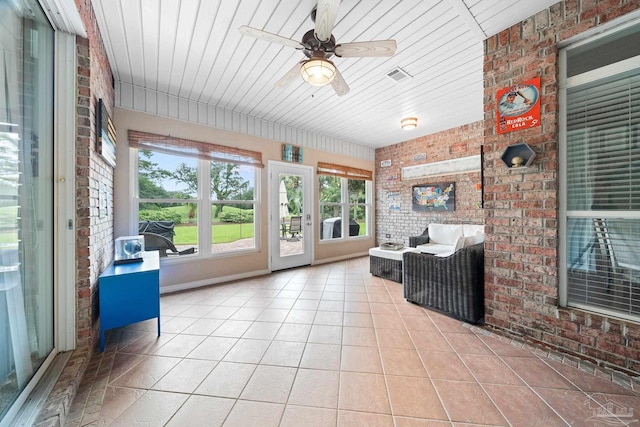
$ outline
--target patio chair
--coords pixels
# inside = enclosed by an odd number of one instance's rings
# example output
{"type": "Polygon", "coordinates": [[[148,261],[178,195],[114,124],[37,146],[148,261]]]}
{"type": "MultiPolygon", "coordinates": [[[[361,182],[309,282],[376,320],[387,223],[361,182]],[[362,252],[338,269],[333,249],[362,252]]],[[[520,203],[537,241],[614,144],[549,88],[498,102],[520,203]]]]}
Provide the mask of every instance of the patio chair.
{"type": "Polygon", "coordinates": [[[160,257],[166,257],[169,255],[180,255],[193,254],[197,251],[195,247],[182,250],[178,250],[174,244],[167,238],[161,235],[152,233],[143,232],[139,234],[144,236],[145,244],[145,251],[151,251],[158,250],[160,254],[160,257]]]}
{"type": "Polygon", "coordinates": [[[292,216],[290,219],[289,230],[290,236],[289,241],[296,241],[300,239],[297,235],[299,235],[302,231],[302,216],[292,216]]]}

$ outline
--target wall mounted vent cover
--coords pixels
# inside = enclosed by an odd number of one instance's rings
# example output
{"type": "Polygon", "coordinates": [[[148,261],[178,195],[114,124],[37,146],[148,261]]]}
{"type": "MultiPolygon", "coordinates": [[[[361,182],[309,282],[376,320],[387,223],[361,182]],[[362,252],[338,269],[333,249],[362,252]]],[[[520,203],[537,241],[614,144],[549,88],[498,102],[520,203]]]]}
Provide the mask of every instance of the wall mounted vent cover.
{"type": "Polygon", "coordinates": [[[410,75],[405,71],[399,67],[397,67],[387,73],[387,76],[399,83],[409,78],[413,77],[410,75]]]}

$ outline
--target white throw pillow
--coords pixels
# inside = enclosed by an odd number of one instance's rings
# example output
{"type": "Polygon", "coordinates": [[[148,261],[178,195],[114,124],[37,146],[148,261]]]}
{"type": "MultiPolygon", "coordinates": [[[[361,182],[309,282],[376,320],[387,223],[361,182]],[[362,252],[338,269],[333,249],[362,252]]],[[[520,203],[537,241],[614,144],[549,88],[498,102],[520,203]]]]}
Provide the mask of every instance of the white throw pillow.
{"type": "Polygon", "coordinates": [[[463,228],[461,225],[447,224],[429,224],[428,228],[429,240],[430,243],[434,243],[450,245],[455,245],[459,237],[463,235],[463,228]]]}

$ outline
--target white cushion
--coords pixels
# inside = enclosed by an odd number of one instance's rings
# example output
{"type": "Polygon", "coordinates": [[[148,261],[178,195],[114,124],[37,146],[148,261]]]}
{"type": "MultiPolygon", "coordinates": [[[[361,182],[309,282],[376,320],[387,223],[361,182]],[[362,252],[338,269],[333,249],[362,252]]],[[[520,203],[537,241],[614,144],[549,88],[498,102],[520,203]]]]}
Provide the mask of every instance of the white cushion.
{"type": "Polygon", "coordinates": [[[457,251],[461,249],[465,246],[465,236],[461,236],[457,239],[456,243],[449,251],[441,253],[435,254],[435,256],[442,257],[446,257],[452,255],[457,251]]]}
{"type": "Polygon", "coordinates": [[[417,252],[417,248],[405,248],[398,250],[387,250],[378,247],[374,248],[369,248],[369,255],[372,256],[399,261],[403,261],[403,253],[408,252],[417,252]]]}
{"type": "Polygon", "coordinates": [[[429,224],[428,228],[429,242],[434,243],[454,246],[458,238],[463,235],[463,226],[454,224],[429,224]]]}
{"type": "Polygon", "coordinates": [[[463,229],[463,235],[466,236],[473,236],[477,234],[478,232],[483,233],[484,233],[484,226],[482,225],[470,224],[464,224],[462,225],[463,229]]]}

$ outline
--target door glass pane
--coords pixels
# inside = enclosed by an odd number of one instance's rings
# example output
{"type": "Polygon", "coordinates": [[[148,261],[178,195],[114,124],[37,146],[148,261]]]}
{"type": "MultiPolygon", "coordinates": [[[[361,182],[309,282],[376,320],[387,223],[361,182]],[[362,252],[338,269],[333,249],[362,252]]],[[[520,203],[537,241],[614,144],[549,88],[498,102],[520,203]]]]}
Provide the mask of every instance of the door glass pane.
{"type": "Polygon", "coordinates": [[[297,175],[279,174],[279,205],[280,209],[279,213],[280,219],[280,256],[287,256],[296,255],[304,253],[303,241],[304,237],[303,232],[303,225],[305,221],[305,213],[303,207],[303,177],[297,175]]]}
{"type": "Polygon", "coordinates": [[[52,185],[53,165],[52,113],[53,93],[53,32],[36,2],[0,2],[0,422],[53,348],[53,208],[53,189],[52,185]]]}

